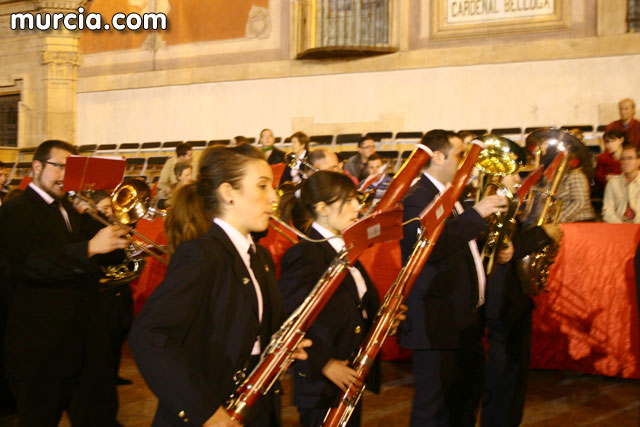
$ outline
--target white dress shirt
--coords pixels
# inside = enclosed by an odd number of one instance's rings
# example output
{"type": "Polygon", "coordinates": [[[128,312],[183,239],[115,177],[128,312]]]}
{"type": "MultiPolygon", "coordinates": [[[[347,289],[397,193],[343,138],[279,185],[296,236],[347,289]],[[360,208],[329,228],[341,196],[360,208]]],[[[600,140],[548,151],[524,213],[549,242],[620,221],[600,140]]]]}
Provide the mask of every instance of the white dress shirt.
{"type": "MultiPolygon", "coordinates": [[[[263,300],[261,290],[258,282],[251,268],[249,250],[251,246],[255,251],[255,246],[250,234],[244,235],[231,225],[219,218],[214,218],[214,222],[222,228],[229,238],[243,261],[248,271],[257,296],[258,306],[259,321],[262,322],[263,306],[263,300]]],[[[261,353],[260,338],[258,335],[254,344],[251,355],[258,355],[261,353]]],[[[241,286],[245,286],[243,283],[241,286]]]]}
{"type": "Polygon", "coordinates": [[[607,182],[604,195],[602,213],[604,221],[610,223],[640,223],[640,172],[631,182],[627,183],[625,174],[614,176],[607,182]],[[627,208],[627,204],[635,213],[635,217],[631,220],[625,219],[624,214],[627,208]]]}
{"type": "MultiPolygon", "coordinates": [[[[475,266],[478,280],[478,307],[482,306],[485,301],[485,296],[486,278],[481,256],[475,239],[473,239],[468,242],[470,250],[473,256],[475,266]]],[[[441,194],[445,191],[445,187],[441,182],[431,175],[424,171],[424,174],[434,185],[441,194]]],[[[463,213],[464,209],[460,203],[456,201],[455,206],[456,213],[459,215],[463,213]]]]}
{"type": "MultiPolygon", "coordinates": [[[[367,290],[366,282],[360,271],[355,267],[350,267],[349,272],[355,283],[358,295],[361,301],[367,290]]],[[[337,253],[340,253],[345,246],[345,243],[342,237],[335,237],[327,241],[337,253]]],[[[312,227],[325,238],[336,236],[336,235],[326,228],[316,222],[312,222],[312,227]]],[[[363,315],[367,318],[365,311],[363,309],[363,315]]]]}

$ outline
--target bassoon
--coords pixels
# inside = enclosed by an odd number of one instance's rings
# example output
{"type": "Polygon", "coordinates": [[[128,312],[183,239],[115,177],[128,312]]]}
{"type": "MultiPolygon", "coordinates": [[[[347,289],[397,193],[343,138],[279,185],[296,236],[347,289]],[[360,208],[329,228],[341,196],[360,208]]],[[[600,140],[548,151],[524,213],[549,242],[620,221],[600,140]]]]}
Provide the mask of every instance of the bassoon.
{"type": "Polygon", "coordinates": [[[324,421],[324,426],[346,426],[353,411],[357,405],[366,385],[365,380],[390,331],[402,304],[411,290],[444,227],[446,220],[454,208],[470,176],[479,155],[484,147],[482,143],[476,140],[472,144],[464,160],[459,167],[452,183],[421,212],[419,217],[422,229],[409,258],[385,296],[384,301],[379,309],[373,326],[362,344],[356,357],[350,365],[357,373],[357,378],[341,396],[338,406],[329,410],[324,421]]]}
{"type": "Polygon", "coordinates": [[[402,209],[398,204],[409,188],[413,179],[421,170],[431,156],[431,150],[425,146],[418,144],[407,160],[396,174],[374,212],[362,218],[343,231],[345,247],[336,257],[303,302],[290,316],[273,336],[269,344],[262,354],[260,360],[254,369],[235,391],[226,405],[226,410],[230,417],[238,423],[243,424],[249,412],[260,396],[267,394],[280,375],[285,372],[292,360],[292,355],[304,337],[309,328],[343,280],[362,252],[369,247],[375,244],[402,238],[402,209]]]}

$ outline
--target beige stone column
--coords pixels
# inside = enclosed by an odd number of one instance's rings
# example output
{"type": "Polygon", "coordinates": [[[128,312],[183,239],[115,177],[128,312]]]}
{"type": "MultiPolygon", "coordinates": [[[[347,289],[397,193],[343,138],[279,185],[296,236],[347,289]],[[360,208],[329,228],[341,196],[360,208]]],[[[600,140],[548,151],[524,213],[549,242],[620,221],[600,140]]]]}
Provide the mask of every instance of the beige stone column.
{"type": "Polygon", "coordinates": [[[0,2],[0,65],[0,95],[20,93],[20,100],[18,122],[18,143],[20,147],[36,146],[46,139],[60,139],[76,144],[76,95],[77,73],[79,62],[78,44],[79,32],[68,32],[64,29],[43,31],[37,30],[11,30],[10,25],[11,13],[77,13],[78,7],[86,5],[87,0],[41,1],[16,1],[0,2]]]}

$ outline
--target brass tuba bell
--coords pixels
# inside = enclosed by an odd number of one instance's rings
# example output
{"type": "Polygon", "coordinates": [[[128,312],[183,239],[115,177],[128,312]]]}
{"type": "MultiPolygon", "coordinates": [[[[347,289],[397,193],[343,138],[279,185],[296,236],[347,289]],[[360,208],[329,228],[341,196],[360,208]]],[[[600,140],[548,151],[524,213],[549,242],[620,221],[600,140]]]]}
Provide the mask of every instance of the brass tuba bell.
{"type": "Polygon", "coordinates": [[[526,164],[527,155],[525,149],[508,139],[497,135],[488,134],[475,139],[483,143],[485,147],[480,154],[475,166],[480,172],[478,179],[478,190],[476,194],[476,200],[499,192],[508,198],[508,207],[507,212],[503,213],[498,212],[488,217],[489,229],[486,242],[482,251],[483,257],[487,260],[486,269],[487,275],[493,274],[497,266],[497,254],[510,241],[518,207],[518,203],[514,194],[501,183],[501,178],[515,173],[526,164]]]}
{"type": "MultiPolygon", "coordinates": [[[[556,224],[562,209],[561,202],[556,197],[558,187],[568,168],[571,157],[579,148],[581,144],[577,137],[565,130],[553,128],[544,128],[533,131],[527,138],[526,143],[528,149],[540,163],[554,169],[552,174],[545,170],[546,179],[535,189],[530,192],[527,198],[523,221],[526,227],[541,226],[545,224],[556,224]]],[[[550,269],[559,248],[558,244],[553,242],[543,248],[526,256],[516,264],[516,271],[521,282],[523,290],[526,294],[538,295],[543,291],[547,283],[550,269]]]]}

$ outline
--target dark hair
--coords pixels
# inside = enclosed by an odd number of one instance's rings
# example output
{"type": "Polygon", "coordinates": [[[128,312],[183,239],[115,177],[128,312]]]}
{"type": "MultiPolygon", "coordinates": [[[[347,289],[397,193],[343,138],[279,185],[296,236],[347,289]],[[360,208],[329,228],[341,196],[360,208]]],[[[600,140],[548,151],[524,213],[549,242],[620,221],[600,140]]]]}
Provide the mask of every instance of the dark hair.
{"type": "Polygon", "coordinates": [[[636,157],[640,158],[640,147],[628,143],[624,143],[622,147],[622,150],[635,150],[636,157]]]}
{"type": "MultiPolygon", "coordinates": [[[[434,152],[439,151],[447,156],[450,150],[451,150],[452,146],[449,140],[454,137],[460,137],[454,132],[440,129],[436,129],[428,132],[423,136],[420,143],[426,146],[434,152]]],[[[431,159],[429,159],[426,164],[426,168],[431,165],[431,159]]]]}
{"type": "Polygon", "coordinates": [[[248,143],[250,141],[245,137],[240,135],[233,137],[234,143],[235,145],[239,145],[248,143]]]}
{"type": "Polygon", "coordinates": [[[176,147],[176,153],[178,157],[187,155],[188,152],[192,150],[192,146],[190,143],[186,142],[180,142],[176,147]]]}
{"type": "Polygon", "coordinates": [[[90,198],[93,202],[94,203],[96,204],[105,199],[111,197],[104,191],[102,190],[92,191],[90,198]]]}
{"type": "Polygon", "coordinates": [[[297,132],[296,132],[290,137],[291,139],[296,138],[300,144],[302,144],[305,148],[307,151],[309,146],[310,140],[308,136],[304,133],[299,131],[297,132]]]}
{"type": "Polygon", "coordinates": [[[605,131],[602,138],[604,142],[605,141],[607,140],[623,138],[623,143],[626,143],[627,139],[627,135],[625,131],[623,131],[616,129],[612,129],[605,131]]]}
{"type": "Polygon", "coordinates": [[[171,208],[168,213],[166,223],[166,230],[168,241],[168,249],[171,253],[183,242],[203,236],[207,232],[214,217],[219,214],[220,204],[217,192],[219,186],[226,182],[237,188],[245,175],[249,159],[265,161],[261,152],[256,148],[248,144],[244,144],[234,147],[214,146],[208,148],[204,151],[200,160],[198,178],[196,182],[179,187],[172,195],[171,208]]]}
{"type": "Polygon", "coordinates": [[[0,161],[0,169],[2,169],[6,167],[4,163],[0,161]]]}
{"type": "Polygon", "coordinates": [[[381,160],[384,164],[384,161],[382,157],[379,153],[374,153],[367,159],[367,163],[371,161],[381,160]]]}
{"type": "Polygon", "coordinates": [[[364,136],[360,138],[358,142],[358,148],[361,148],[363,143],[368,140],[374,141],[375,144],[375,139],[369,136],[364,136]]]}
{"type": "Polygon", "coordinates": [[[472,137],[472,139],[475,139],[479,136],[475,133],[470,131],[462,131],[457,133],[458,137],[463,140],[468,137],[472,137]]]}
{"type": "Polygon", "coordinates": [[[304,181],[300,188],[300,197],[296,198],[295,191],[290,191],[286,193],[281,197],[278,208],[278,215],[286,222],[292,221],[297,228],[306,232],[317,216],[315,209],[316,204],[322,202],[328,205],[338,202],[344,203],[356,194],[356,187],[352,180],[344,174],[331,171],[319,171],[304,181]]]}
{"type": "Polygon", "coordinates": [[[192,166],[193,167],[191,163],[186,161],[180,161],[182,162],[177,162],[174,167],[174,173],[177,179],[179,179],[185,169],[192,169],[192,166]]]}
{"type": "Polygon", "coordinates": [[[36,150],[33,156],[33,160],[36,161],[45,162],[49,160],[51,156],[51,150],[55,148],[69,152],[73,155],[77,155],[78,151],[77,147],[67,142],[59,140],[46,140],[39,145],[36,150]]]}
{"type": "Polygon", "coordinates": [[[321,147],[311,151],[308,155],[306,160],[311,164],[315,166],[315,163],[327,157],[328,157],[328,155],[332,153],[329,149],[321,147]]]}

